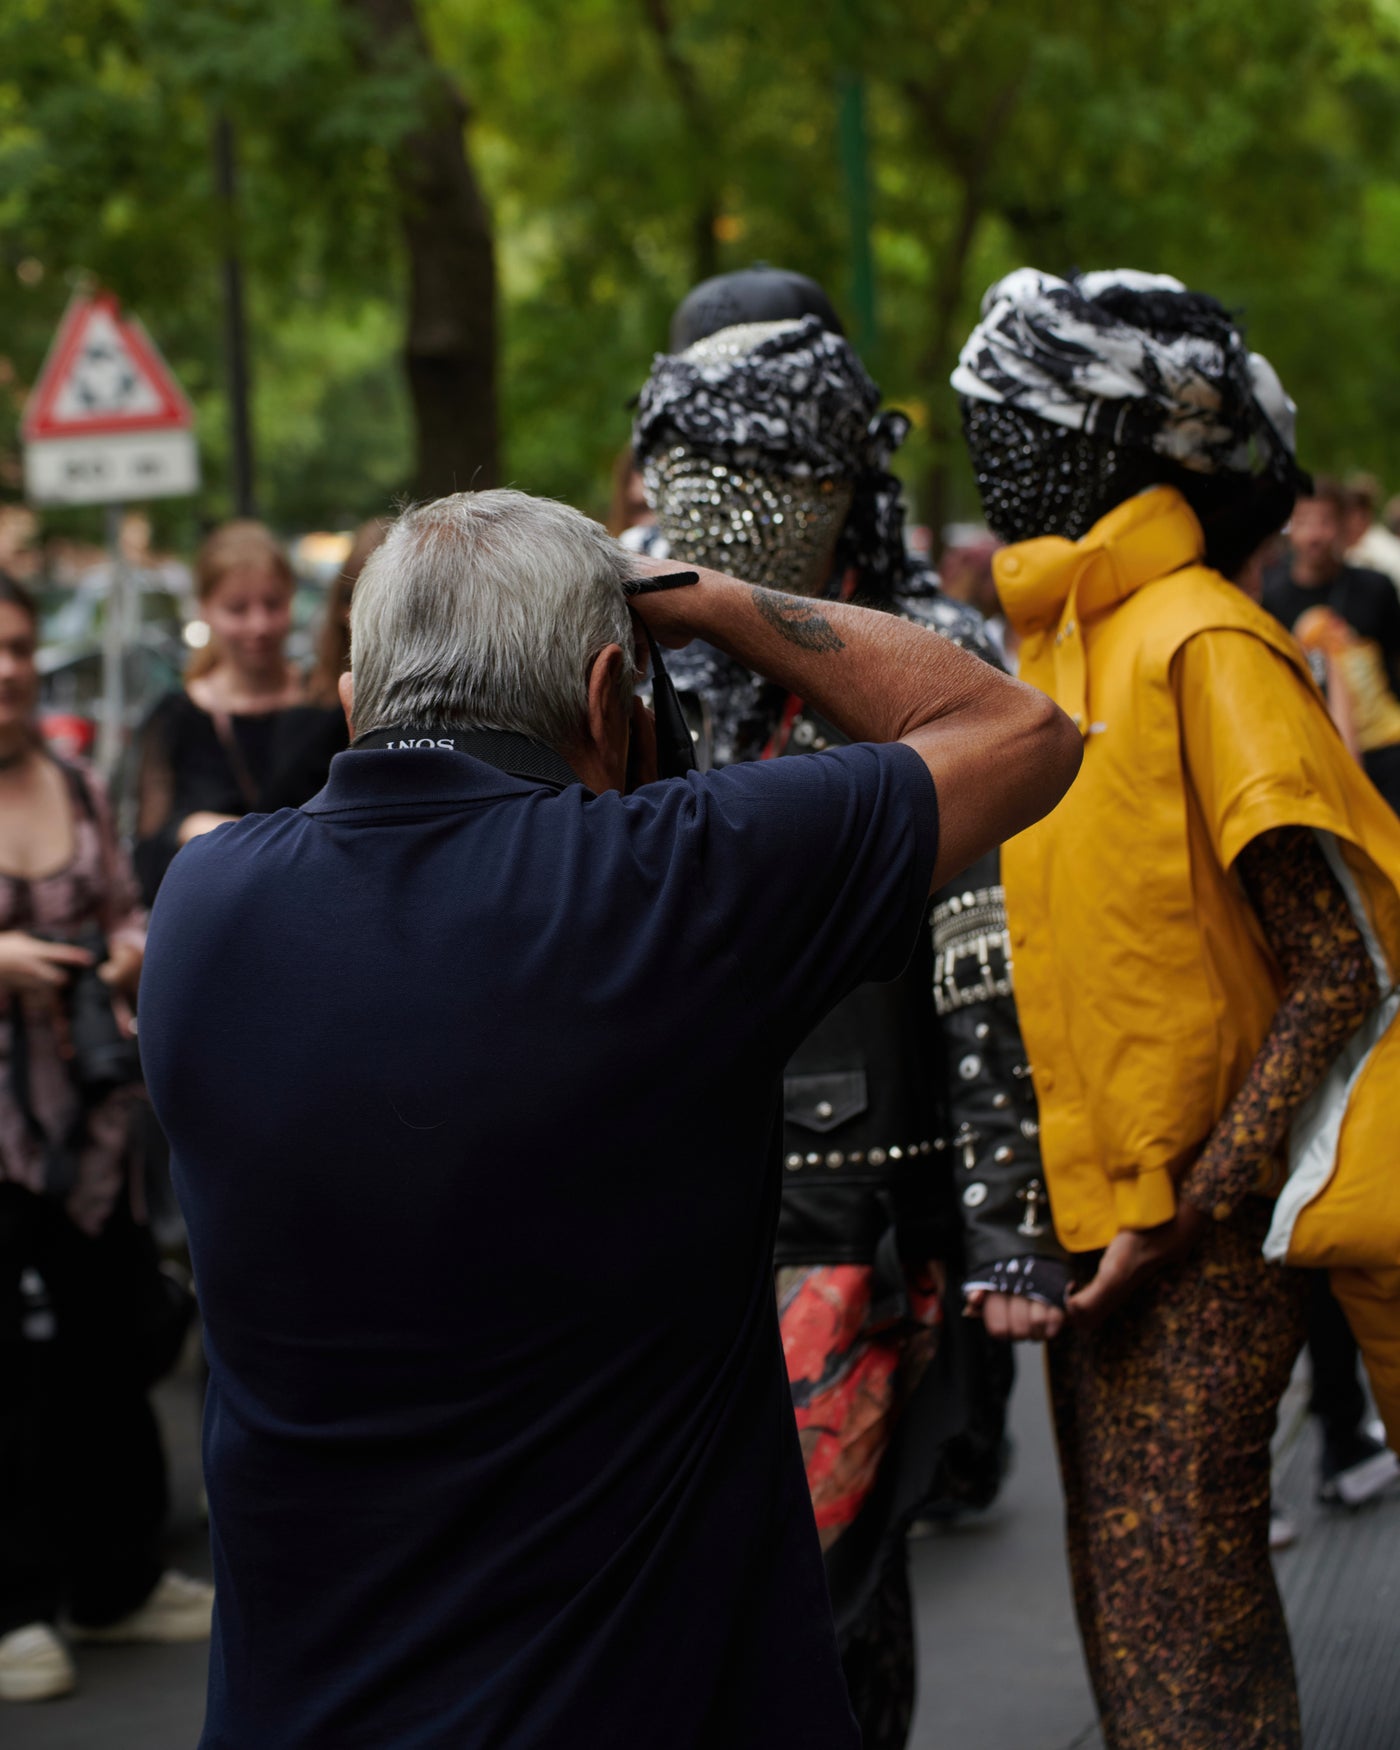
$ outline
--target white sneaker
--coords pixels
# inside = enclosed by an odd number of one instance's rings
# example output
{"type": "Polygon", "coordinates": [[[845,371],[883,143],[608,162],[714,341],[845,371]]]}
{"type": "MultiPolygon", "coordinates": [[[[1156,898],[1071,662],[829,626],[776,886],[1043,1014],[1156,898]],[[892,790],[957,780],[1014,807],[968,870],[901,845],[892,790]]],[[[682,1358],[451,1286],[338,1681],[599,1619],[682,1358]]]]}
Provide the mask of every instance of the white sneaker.
{"type": "Polygon", "coordinates": [[[0,1701],[39,1701],[68,1694],[76,1687],[76,1670],[66,1647],[47,1623],[39,1622],[21,1627],[0,1638],[0,1701]]]}
{"type": "Polygon", "coordinates": [[[203,1641],[210,1638],[214,1592],[213,1586],[174,1570],[167,1570],[143,1604],[130,1614],[104,1626],[93,1627],[71,1624],[71,1636],[78,1641],[105,1643],[167,1643],[203,1641]]]}
{"type": "Polygon", "coordinates": [[[1298,1526],[1290,1515],[1276,1507],[1271,1507],[1269,1526],[1269,1549],[1275,1552],[1291,1547],[1298,1539],[1298,1526]]]}

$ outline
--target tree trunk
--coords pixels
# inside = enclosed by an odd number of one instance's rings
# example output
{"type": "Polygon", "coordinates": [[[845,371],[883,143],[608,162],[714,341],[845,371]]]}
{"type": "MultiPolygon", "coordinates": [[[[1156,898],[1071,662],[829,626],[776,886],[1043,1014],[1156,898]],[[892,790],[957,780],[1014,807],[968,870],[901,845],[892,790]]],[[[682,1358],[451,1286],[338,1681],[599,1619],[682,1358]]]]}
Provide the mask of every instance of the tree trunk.
{"type": "Polygon", "coordinates": [[[716,163],[719,135],[715,128],[696,70],[678,46],[669,0],[642,0],[642,13],[656,43],[661,61],[691,136],[696,183],[696,202],[691,224],[692,286],[712,277],[719,271],[717,226],[722,206],[716,163]]]}
{"type": "MultiPolygon", "coordinates": [[[[946,382],[957,351],[954,332],[977,231],[986,208],[986,187],[997,145],[1019,101],[1024,74],[1018,72],[991,101],[978,134],[968,138],[951,131],[943,111],[941,89],[910,81],[904,85],[929,145],[958,183],[958,209],[953,234],[942,253],[931,299],[920,368],[925,381],[940,387],[946,382]]],[[[931,453],[924,479],[920,509],[930,531],[930,554],[935,563],[941,558],[943,529],[947,521],[950,455],[958,437],[957,424],[948,417],[946,396],[932,394],[927,432],[931,453]]]]}
{"type": "Polygon", "coordinates": [[[391,159],[409,271],[405,365],[414,418],[416,445],[415,494],[422,499],[496,483],[499,477],[499,418],[496,379],[497,324],[494,244],[490,216],[469,160],[465,144],[466,104],[446,76],[434,66],[415,0],[341,0],[348,14],[362,27],[361,54],[368,64],[422,65],[421,124],[399,141],[391,159]]]}

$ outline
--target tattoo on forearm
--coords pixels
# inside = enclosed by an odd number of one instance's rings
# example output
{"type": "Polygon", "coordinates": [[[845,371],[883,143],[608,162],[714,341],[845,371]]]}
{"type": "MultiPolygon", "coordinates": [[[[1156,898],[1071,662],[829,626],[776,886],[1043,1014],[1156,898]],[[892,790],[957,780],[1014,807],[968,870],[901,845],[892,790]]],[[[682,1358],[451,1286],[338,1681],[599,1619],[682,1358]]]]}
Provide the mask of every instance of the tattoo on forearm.
{"type": "Polygon", "coordinates": [[[751,592],[754,603],[762,617],[787,641],[807,651],[821,653],[844,649],[845,642],[812,602],[758,586],[752,586],[751,592]]]}

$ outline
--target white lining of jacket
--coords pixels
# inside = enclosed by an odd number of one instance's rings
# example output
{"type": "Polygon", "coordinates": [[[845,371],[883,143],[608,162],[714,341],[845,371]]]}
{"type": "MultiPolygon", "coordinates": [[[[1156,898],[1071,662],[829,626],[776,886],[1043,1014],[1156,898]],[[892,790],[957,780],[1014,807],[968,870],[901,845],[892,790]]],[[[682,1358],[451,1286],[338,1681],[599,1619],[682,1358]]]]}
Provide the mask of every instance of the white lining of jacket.
{"type": "Polygon", "coordinates": [[[1357,1081],[1375,1047],[1400,1013],[1400,989],[1373,929],[1360,892],[1332,834],[1317,831],[1316,837],[1329,865],[1341,885],[1376,971],[1379,988],[1387,993],[1340,1052],[1318,1088],[1300,1108],[1292,1126],[1289,1145],[1290,1175],[1276,1202],[1273,1219],[1262,1249],[1266,1259],[1286,1263],[1295,1223],[1301,1213],[1324,1190],[1335,1172],[1340,1131],[1357,1081]]]}

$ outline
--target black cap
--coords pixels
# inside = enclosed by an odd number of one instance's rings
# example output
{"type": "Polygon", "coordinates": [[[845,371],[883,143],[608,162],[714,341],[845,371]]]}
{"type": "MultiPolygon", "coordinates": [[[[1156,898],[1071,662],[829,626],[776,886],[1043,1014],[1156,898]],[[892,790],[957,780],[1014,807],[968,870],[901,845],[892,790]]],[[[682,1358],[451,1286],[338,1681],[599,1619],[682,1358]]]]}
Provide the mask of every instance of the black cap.
{"type": "Polygon", "coordinates": [[[759,262],[749,268],[713,277],[692,288],[675,311],[670,326],[670,350],[676,354],[709,335],[736,324],[799,319],[814,315],[828,332],[844,337],[845,330],[822,286],[808,277],[759,262]]]}

